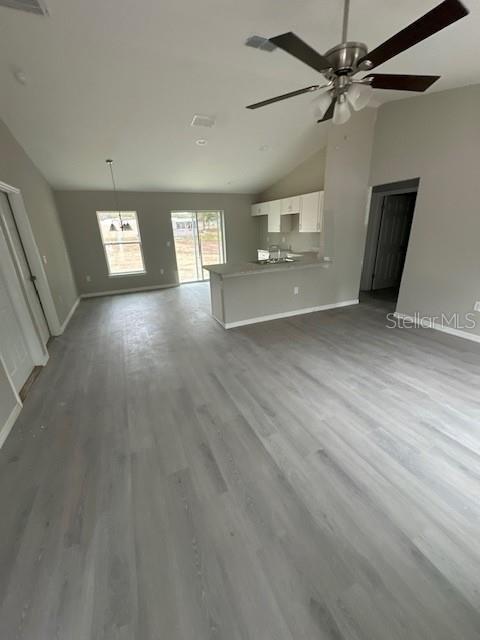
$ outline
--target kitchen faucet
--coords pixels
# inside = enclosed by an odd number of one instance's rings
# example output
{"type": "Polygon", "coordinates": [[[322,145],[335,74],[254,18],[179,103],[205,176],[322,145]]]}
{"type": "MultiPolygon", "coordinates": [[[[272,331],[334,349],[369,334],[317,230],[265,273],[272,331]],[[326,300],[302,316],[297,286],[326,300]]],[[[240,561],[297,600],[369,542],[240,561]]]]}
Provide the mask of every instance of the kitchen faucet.
{"type": "Polygon", "coordinates": [[[281,251],[280,246],[276,244],[273,244],[269,246],[269,261],[272,262],[279,262],[281,258],[281,251]],[[276,251],[277,256],[275,258],[272,254],[276,251]]]}

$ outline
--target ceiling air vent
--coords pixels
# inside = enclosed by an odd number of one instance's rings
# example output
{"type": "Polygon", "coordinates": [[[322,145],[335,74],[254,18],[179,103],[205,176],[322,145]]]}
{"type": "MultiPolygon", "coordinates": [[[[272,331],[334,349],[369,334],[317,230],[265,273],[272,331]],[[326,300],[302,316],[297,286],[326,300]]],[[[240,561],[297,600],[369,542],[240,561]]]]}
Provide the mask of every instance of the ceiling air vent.
{"type": "Polygon", "coordinates": [[[269,52],[274,51],[277,47],[268,39],[264,37],[256,35],[254,35],[245,40],[245,45],[254,48],[269,52]]]}
{"type": "Polygon", "coordinates": [[[211,116],[195,114],[191,122],[191,127],[205,127],[212,128],[215,124],[215,118],[211,116]]]}
{"type": "Polygon", "coordinates": [[[48,15],[48,10],[44,0],[0,0],[0,6],[2,6],[27,12],[45,16],[48,15]]]}

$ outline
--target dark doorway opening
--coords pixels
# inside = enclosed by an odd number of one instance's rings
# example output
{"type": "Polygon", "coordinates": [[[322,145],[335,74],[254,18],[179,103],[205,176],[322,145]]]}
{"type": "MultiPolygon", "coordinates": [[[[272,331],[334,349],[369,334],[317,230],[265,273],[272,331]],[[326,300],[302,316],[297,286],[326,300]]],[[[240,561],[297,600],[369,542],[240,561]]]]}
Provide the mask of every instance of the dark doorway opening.
{"type": "Polygon", "coordinates": [[[391,302],[397,301],[407,252],[419,183],[419,178],[411,180],[377,186],[373,188],[370,208],[365,251],[360,288],[362,292],[368,292],[370,296],[391,302]]]}

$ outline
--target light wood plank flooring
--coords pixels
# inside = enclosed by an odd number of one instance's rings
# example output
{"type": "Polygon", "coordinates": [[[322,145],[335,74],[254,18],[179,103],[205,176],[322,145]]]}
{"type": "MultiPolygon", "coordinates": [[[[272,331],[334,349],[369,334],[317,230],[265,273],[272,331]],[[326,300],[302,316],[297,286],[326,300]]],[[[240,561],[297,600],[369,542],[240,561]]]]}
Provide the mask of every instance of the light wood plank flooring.
{"type": "Polygon", "coordinates": [[[0,454],[0,639],[10,640],[472,640],[480,638],[480,350],[477,345],[428,330],[401,331],[385,329],[385,306],[372,300],[359,306],[225,331],[209,317],[208,286],[190,285],[177,289],[83,301],[64,336],[53,342],[50,362],[32,388],[20,418],[0,454]]]}

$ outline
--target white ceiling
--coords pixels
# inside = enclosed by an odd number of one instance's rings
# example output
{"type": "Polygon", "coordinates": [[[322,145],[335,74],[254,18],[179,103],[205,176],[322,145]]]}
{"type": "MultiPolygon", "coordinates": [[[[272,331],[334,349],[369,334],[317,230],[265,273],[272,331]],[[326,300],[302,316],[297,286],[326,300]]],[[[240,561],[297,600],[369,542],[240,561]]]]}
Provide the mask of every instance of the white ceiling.
{"type": "MultiPolygon", "coordinates": [[[[342,0],[114,0],[47,0],[51,16],[44,18],[0,7],[0,115],[53,186],[57,188],[101,189],[110,187],[104,158],[114,157],[119,188],[144,190],[258,192],[324,145],[329,124],[316,125],[312,116],[311,98],[309,94],[256,111],[245,110],[246,104],[318,82],[316,72],[279,50],[267,53],[245,47],[243,43],[252,34],[271,36],[292,30],[322,53],[340,40],[342,0]],[[194,113],[214,115],[218,121],[214,129],[192,128],[190,122],[194,113]],[[15,80],[12,69],[24,71],[28,83],[24,86],[15,80]],[[208,138],[207,147],[194,144],[197,138],[208,138]]],[[[465,0],[471,15],[381,67],[377,71],[442,74],[434,91],[480,82],[480,4],[471,0],[465,0]]],[[[433,7],[439,0],[352,0],[349,39],[367,42],[370,49],[433,7]]],[[[381,99],[397,99],[407,94],[384,92],[381,99]]]]}

